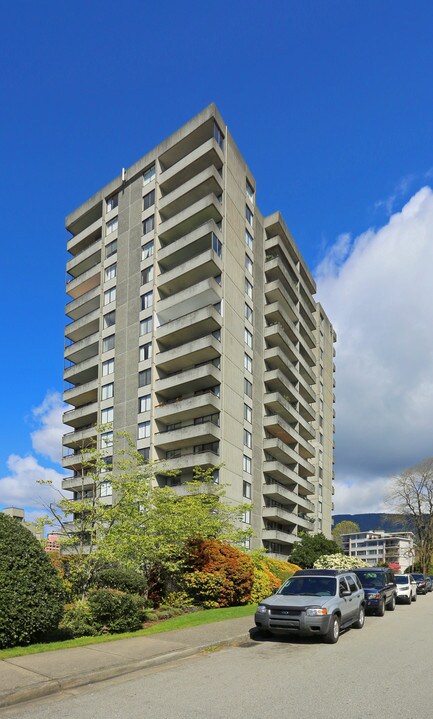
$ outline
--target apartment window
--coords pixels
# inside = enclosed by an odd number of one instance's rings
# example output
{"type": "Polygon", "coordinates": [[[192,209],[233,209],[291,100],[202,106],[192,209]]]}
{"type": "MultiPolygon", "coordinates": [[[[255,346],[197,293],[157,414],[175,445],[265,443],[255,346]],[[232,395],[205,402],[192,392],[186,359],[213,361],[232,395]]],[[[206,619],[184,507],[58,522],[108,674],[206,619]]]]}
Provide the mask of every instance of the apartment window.
{"type": "Polygon", "coordinates": [[[153,165],[144,172],[143,177],[143,185],[145,185],[149,183],[154,180],[155,176],[155,165],[153,165]]]}
{"type": "Polygon", "coordinates": [[[248,180],[246,182],[246,194],[251,203],[254,203],[254,190],[251,184],[250,184],[248,180]]]}
{"type": "Polygon", "coordinates": [[[197,445],[196,444],[193,448],[193,453],[196,454],[203,452],[209,451],[214,453],[218,455],[219,453],[219,442],[212,442],[214,443],[209,443],[197,445]]]}
{"type": "Polygon", "coordinates": [[[113,397],[114,391],[114,383],[108,383],[110,384],[103,385],[101,388],[101,400],[106,400],[113,397]]]}
{"type": "Polygon", "coordinates": [[[252,409],[249,405],[245,404],[244,405],[244,418],[247,422],[251,424],[252,422],[252,409]]]}
{"type": "Polygon", "coordinates": [[[146,210],[153,206],[155,203],[155,190],[152,190],[152,191],[145,195],[143,199],[143,209],[146,210]]]}
{"type": "Polygon", "coordinates": [[[251,499],[251,483],[244,480],[243,483],[243,497],[247,499],[251,499]]]}
{"type": "Polygon", "coordinates": [[[251,524],[251,510],[246,510],[244,513],[243,518],[243,522],[247,524],[251,524]]]}
{"type": "Polygon", "coordinates": [[[224,137],[219,127],[215,122],[214,125],[214,138],[220,147],[222,149],[223,149],[224,141],[224,137]]]}
{"type": "Polygon", "coordinates": [[[150,266],[144,269],[141,274],[141,284],[145,284],[149,282],[153,281],[154,273],[154,269],[153,265],[150,265],[150,266]]]}
{"type": "Polygon", "coordinates": [[[252,449],[252,435],[249,431],[244,429],[243,434],[243,438],[244,444],[247,448],[252,449]]]}
{"type": "Polygon", "coordinates": [[[114,287],[107,290],[104,293],[104,305],[110,304],[111,302],[115,301],[116,297],[116,288],[114,287]]]}
{"type": "Polygon", "coordinates": [[[101,482],[100,487],[100,496],[103,497],[111,496],[112,494],[112,486],[111,482],[105,481],[106,482],[101,482]]]}
{"type": "Polygon", "coordinates": [[[150,457],[150,448],[148,447],[144,448],[142,448],[137,450],[139,455],[142,457],[143,461],[148,461],[150,457]]]}
{"type": "Polygon", "coordinates": [[[150,217],[143,221],[143,233],[144,235],[154,230],[154,215],[150,216],[150,217]]]}
{"type": "Polygon", "coordinates": [[[246,215],[246,219],[250,226],[252,226],[253,222],[253,214],[247,204],[246,207],[245,211],[246,215]]]}
{"type": "Polygon", "coordinates": [[[152,317],[148,317],[140,321],[140,325],[139,332],[140,336],[142,336],[151,332],[152,330],[152,323],[153,325],[152,317]]]}
{"type": "Polygon", "coordinates": [[[138,409],[139,413],[145,412],[151,410],[151,395],[146,395],[141,397],[140,397],[138,401],[139,407],[138,409]]]}
{"type": "Polygon", "coordinates": [[[248,254],[246,254],[245,257],[245,267],[248,272],[252,275],[253,273],[253,262],[251,258],[250,258],[248,254]]]}
{"type": "Polygon", "coordinates": [[[248,303],[245,303],[245,307],[244,311],[245,313],[245,317],[248,321],[252,322],[253,320],[253,311],[251,307],[250,307],[248,303]]]}
{"type": "Polygon", "coordinates": [[[104,329],[111,327],[115,324],[115,310],[114,310],[110,312],[109,312],[104,315],[103,321],[103,325],[104,329]]]}
{"type": "Polygon", "coordinates": [[[219,257],[221,257],[222,253],[222,244],[221,242],[215,234],[216,233],[212,233],[212,248],[219,257]]]}
{"type": "Polygon", "coordinates": [[[111,257],[113,255],[117,252],[117,240],[114,240],[106,245],[105,251],[106,257],[107,258],[111,257]]]}
{"type": "Polygon", "coordinates": [[[111,456],[107,456],[102,458],[102,463],[103,463],[100,471],[103,473],[111,472],[113,468],[113,457],[111,456]]]}
{"type": "Polygon", "coordinates": [[[244,367],[248,372],[252,373],[252,358],[246,353],[244,353],[244,367]]]}
{"type": "Polygon", "coordinates": [[[118,229],[118,218],[116,217],[106,223],[106,235],[110,235],[110,234],[118,229]]]}
{"type": "Polygon", "coordinates": [[[151,359],[152,355],[152,344],[153,343],[149,342],[139,347],[139,361],[142,361],[151,359]]]}
{"type": "Polygon", "coordinates": [[[252,464],[251,458],[245,455],[243,455],[243,471],[249,474],[251,474],[252,464]]]}
{"type": "Polygon", "coordinates": [[[246,328],[245,327],[244,334],[244,339],[246,344],[252,349],[253,347],[253,334],[246,328]]]}
{"type": "Polygon", "coordinates": [[[247,295],[250,299],[253,299],[253,286],[251,282],[246,278],[245,279],[245,291],[247,295]]]}
{"type": "Polygon", "coordinates": [[[143,310],[149,308],[153,305],[153,291],[150,291],[141,296],[141,310],[143,310]]]}
{"type": "Polygon", "coordinates": [[[102,376],[106,376],[111,374],[114,373],[114,359],[109,359],[111,360],[104,361],[102,364],[102,376]]]}
{"type": "Polygon", "coordinates": [[[113,411],[113,407],[109,407],[101,410],[101,423],[103,424],[107,424],[113,422],[113,416],[114,412],[113,411]]]}
{"type": "Polygon", "coordinates": [[[105,352],[114,349],[115,345],[115,335],[113,334],[103,339],[102,345],[102,351],[105,352]]]}
{"type": "Polygon", "coordinates": [[[154,252],[154,241],[152,241],[147,243],[142,246],[142,260],[144,260],[148,258],[149,257],[153,256],[154,252]]]}
{"type": "Polygon", "coordinates": [[[118,207],[118,194],[115,194],[106,200],[106,208],[107,212],[108,212],[118,207]]]}
{"type": "Polygon", "coordinates": [[[150,421],[146,421],[138,424],[138,439],[142,439],[151,437],[150,436],[150,421]]]}
{"type": "Polygon", "coordinates": [[[247,247],[252,250],[253,248],[253,238],[250,232],[246,229],[245,232],[245,239],[247,247]]]}
{"type": "Polygon", "coordinates": [[[113,432],[111,431],[107,431],[109,432],[105,432],[101,433],[101,448],[105,448],[108,447],[113,446],[113,432]]]}
{"type": "Polygon", "coordinates": [[[221,331],[222,330],[218,329],[212,332],[212,336],[219,341],[221,341],[221,331]]]}
{"type": "Polygon", "coordinates": [[[150,368],[139,372],[139,387],[148,386],[151,382],[151,370],[150,368]]]}
{"type": "Polygon", "coordinates": [[[107,281],[115,278],[116,277],[117,267],[116,262],[105,269],[105,280],[107,281]]]}
{"type": "Polygon", "coordinates": [[[252,384],[249,380],[245,378],[244,381],[244,392],[247,397],[252,398],[252,384]]]}

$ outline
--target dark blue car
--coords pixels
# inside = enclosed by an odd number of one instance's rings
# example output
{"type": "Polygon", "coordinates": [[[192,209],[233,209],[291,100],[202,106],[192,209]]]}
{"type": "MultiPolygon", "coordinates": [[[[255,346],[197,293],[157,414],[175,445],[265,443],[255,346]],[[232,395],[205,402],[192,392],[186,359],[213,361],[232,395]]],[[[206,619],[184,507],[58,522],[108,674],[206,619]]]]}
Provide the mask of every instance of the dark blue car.
{"type": "Polygon", "coordinates": [[[374,613],[378,616],[383,616],[386,609],[392,612],[395,608],[397,593],[397,588],[392,570],[388,568],[376,567],[366,568],[352,570],[358,577],[364,589],[366,604],[366,611],[370,613],[374,613]]]}

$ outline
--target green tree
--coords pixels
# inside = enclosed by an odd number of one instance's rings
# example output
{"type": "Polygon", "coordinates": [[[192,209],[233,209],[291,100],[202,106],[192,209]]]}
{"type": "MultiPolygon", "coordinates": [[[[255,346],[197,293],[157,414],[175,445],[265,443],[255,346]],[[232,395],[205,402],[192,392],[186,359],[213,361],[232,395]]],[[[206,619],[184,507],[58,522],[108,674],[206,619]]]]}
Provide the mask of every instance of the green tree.
{"type": "Polygon", "coordinates": [[[345,534],[355,533],[360,531],[359,525],[355,522],[348,520],[344,520],[333,527],[332,531],[332,536],[339,546],[342,547],[342,535],[345,534]]]}
{"type": "Polygon", "coordinates": [[[295,544],[289,557],[289,561],[298,565],[302,568],[312,568],[315,561],[324,555],[337,554],[342,554],[342,550],[334,540],[327,539],[322,533],[316,535],[306,534],[303,535],[301,541],[295,544]]]}

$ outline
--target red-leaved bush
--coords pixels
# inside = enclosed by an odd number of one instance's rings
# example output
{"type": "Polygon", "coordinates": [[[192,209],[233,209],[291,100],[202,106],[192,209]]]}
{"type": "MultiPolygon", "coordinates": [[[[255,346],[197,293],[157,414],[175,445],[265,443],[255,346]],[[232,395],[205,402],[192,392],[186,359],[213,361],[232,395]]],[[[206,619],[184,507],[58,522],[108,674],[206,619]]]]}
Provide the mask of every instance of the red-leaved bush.
{"type": "Polygon", "coordinates": [[[198,602],[206,606],[213,606],[224,607],[241,605],[249,603],[254,579],[254,566],[252,561],[246,553],[231,545],[216,539],[194,540],[189,546],[186,573],[188,590],[198,602]],[[194,577],[195,573],[200,573],[200,589],[199,596],[194,596],[197,592],[197,583],[194,577]],[[214,576],[219,581],[204,581],[207,575],[214,576]],[[204,590],[207,585],[210,596],[204,597],[204,590]]]}

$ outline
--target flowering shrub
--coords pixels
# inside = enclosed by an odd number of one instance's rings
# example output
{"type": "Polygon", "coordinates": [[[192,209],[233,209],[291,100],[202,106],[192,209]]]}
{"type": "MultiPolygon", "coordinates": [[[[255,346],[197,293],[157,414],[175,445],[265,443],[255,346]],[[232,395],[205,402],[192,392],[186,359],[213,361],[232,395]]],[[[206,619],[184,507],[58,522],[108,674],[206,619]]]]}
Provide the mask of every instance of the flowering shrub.
{"type": "Polygon", "coordinates": [[[298,566],[282,560],[278,560],[270,557],[262,550],[254,550],[250,555],[254,565],[254,581],[251,596],[252,602],[256,603],[271,594],[280,587],[282,583],[296,571],[300,568],[298,566]]]}
{"type": "Polygon", "coordinates": [[[367,566],[365,562],[359,558],[347,556],[342,554],[336,554],[332,555],[324,555],[316,560],[313,566],[318,569],[338,569],[347,570],[357,568],[361,568],[367,566]]]}
{"type": "Polygon", "coordinates": [[[221,603],[224,592],[224,586],[225,578],[223,572],[208,572],[194,571],[196,572],[187,573],[184,578],[185,586],[187,591],[193,599],[194,603],[205,608],[217,608],[221,606],[226,606],[221,603]]]}
{"type": "Polygon", "coordinates": [[[192,542],[189,547],[189,552],[187,560],[187,571],[185,582],[187,590],[193,597],[195,601],[199,601],[204,606],[203,602],[210,602],[219,607],[235,606],[246,604],[250,601],[254,575],[254,564],[247,553],[229,544],[216,539],[207,539],[192,542]],[[197,578],[190,577],[196,572],[201,573],[197,578]],[[208,574],[214,577],[215,581],[204,575],[208,574]]]}

